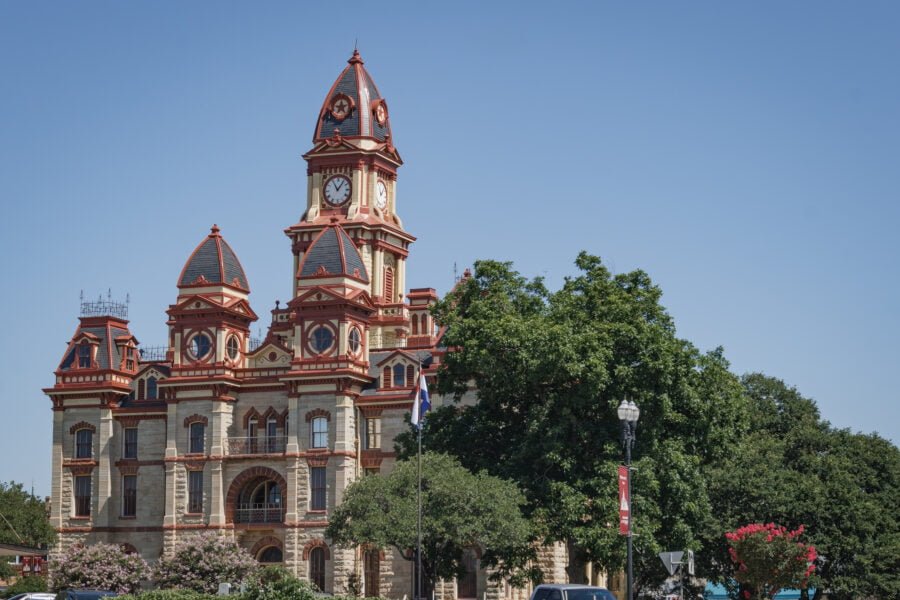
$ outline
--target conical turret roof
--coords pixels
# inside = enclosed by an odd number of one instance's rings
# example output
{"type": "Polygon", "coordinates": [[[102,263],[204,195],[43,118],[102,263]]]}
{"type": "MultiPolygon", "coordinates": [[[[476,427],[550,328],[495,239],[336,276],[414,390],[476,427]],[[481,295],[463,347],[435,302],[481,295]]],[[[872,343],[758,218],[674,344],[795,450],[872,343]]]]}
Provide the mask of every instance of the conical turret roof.
{"type": "Polygon", "coordinates": [[[330,89],[323,103],[317,122],[313,139],[313,143],[334,137],[337,131],[344,138],[366,137],[383,142],[390,139],[391,133],[387,105],[366,69],[358,51],[354,50],[353,54],[348,61],[349,65],[344,69],[330,89]]]}
{"type": "Polygon", "coordinates": [[[179,277],[178,288],[196,286],[225,285],[246,292],[251,291],[244,271],[236,255],[230,246],[221,236],[217,225],[213,225],[210,233],[195,249],[187,261],[179,277]]]}

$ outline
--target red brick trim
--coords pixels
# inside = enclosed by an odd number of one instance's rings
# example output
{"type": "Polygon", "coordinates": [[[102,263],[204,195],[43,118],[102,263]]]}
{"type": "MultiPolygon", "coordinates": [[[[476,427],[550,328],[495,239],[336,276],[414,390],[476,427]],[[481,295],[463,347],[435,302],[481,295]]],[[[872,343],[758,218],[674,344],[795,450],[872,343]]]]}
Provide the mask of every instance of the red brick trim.
{"type": "Polygon", "coordinates": [[[135,464],[131,464],[127,465],[122,465],[118,466],[121,476],[130,475],[137,475],[139,467],[135,464]]]}
{"type": "Polygon", "coordinates": [[[325,554],[325,559],[330,561],[330,551],[328,546],[323,539],[313,539],[306,544],[303,549],[302,553],[302,557],[305,561],[309,559],[309,555],[312,550],[317,547],[323,547],[325,554]]]}
{"type": "Polygon", "coordinates": [[[305,420],[307,423],[311,422],[313,418],[320,417],[325,417],[330,423],[330,412],[320,408],[317,408],[306,413],[305,420]]]}
{"type": "Polygon", "coordinates": [[[92,433],[96,433],[96,426],[93,425],[84,421],[81,421],[71,426],[69,430],[70,434],[75,434],[76,431],[83,429],[89,429],[92,433]]]}
{"type": "Polygon", "coordinates": [[[119,421],[122,428],[134,428],[139,426],[140,417],[132,416],[127,417],[118,417],[117,420],[119,421]]]}
{"type": "Polygon", "coordinates": [[[205,426],[208,426],[208,417],[198,414],[194,414],[189,416],[184,419],[184,427],[188,427],[194,423],[201,423],[205,426]]]}
{"type": "Polygon", "coordinates": [[[283,551],[283,545],[282,541],[275,537],[271,536],[266,536],[258,541],[249,552],[255,559],[263,549],[270,547],[277,547],[278,549],[283,551]]]}
{"type": "Polygon", "coordinates": [[[309,467],[326,467],[328,460],[328,456],[307,456],[307,463],[309,467]]]}

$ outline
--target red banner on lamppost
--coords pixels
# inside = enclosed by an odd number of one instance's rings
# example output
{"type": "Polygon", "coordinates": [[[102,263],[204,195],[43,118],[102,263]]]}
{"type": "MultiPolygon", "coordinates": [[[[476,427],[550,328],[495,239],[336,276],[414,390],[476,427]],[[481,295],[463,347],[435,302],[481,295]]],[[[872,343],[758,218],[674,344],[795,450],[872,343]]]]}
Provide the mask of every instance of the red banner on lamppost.
{"type": "Polygon", "coordinates": [[[618,486],[619,508],[619,533],[627,536],[630,532],[630,505],[629,482],[629,468],[621,464],[618,468],[618,486]]]}

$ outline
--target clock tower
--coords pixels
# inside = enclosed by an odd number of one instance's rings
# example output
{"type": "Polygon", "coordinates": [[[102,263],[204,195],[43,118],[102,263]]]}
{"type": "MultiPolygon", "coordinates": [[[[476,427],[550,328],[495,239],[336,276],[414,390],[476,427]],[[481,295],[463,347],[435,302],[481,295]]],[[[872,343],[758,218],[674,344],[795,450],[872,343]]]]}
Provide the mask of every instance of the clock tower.
{"type": "MultiPolygon", "coordinates": [[[[323,230],[337,223],[358,250],[368,276],[366,287],[376,311],[372,317],[369,342],[371,348],[404,347],[409,331],[409,321],[402,292],[405,288],[405,264],[409,246],[416,238],[404,230],[397,209],[397,170],[403,162],[392,141],[388,106],[365,67],[358,51],[354,50],[346,68],[339,75],[327,93],[316,121],[312,148],[303,156],[308,164],[307,198],[305,211],[298,222],[284,231],[292,242],[293,255],[292,292],[294,298],[308,290],[310,267],[305,255],[323,230]]],[[[329,274],[333,265],[320,264],[312,270],[321,277],[329,274]]]]}

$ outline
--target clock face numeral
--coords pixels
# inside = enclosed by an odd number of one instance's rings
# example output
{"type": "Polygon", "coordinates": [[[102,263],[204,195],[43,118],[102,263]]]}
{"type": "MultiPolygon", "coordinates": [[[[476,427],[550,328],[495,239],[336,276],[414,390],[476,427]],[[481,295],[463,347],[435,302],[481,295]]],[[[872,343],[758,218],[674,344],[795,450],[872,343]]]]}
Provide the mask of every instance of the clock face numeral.
{"type": "Polygon", "coordinates": [[[375,206],[380,210],[384,210],[387,204],[387,189],[385,183],[379,179],[376,186],[376,199],[375,206]]]}
{"type": "Polygon", "coordinates": [[[324,189],[325,200],[331,205],[338,206],[344,203],[350,198],[351,192],[351,182],[346,176],[340,175],[336,175],[327,180],[324,189]]]}

